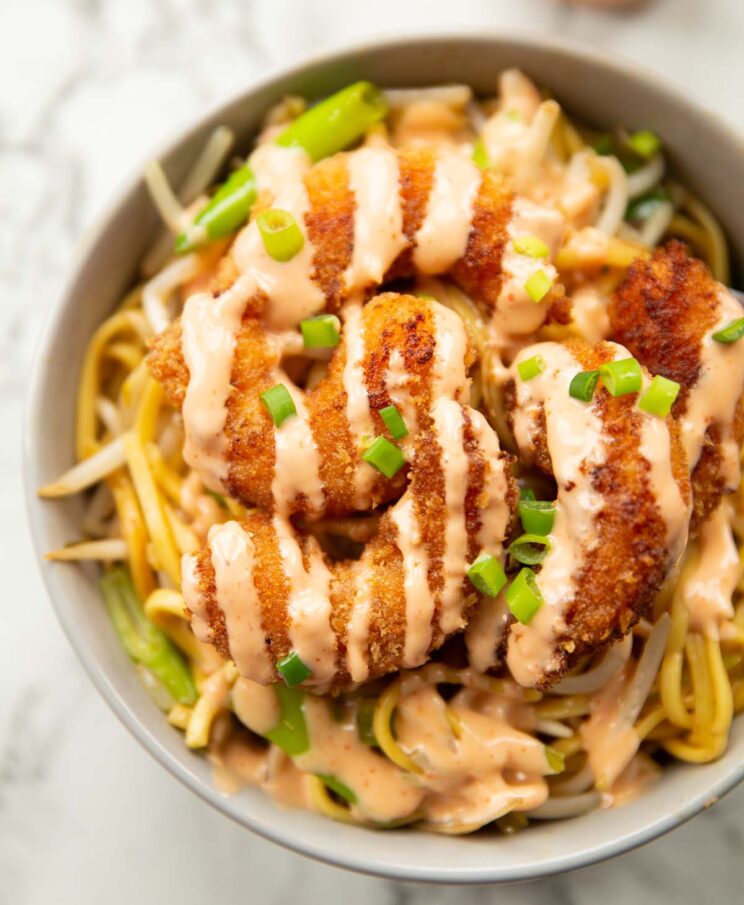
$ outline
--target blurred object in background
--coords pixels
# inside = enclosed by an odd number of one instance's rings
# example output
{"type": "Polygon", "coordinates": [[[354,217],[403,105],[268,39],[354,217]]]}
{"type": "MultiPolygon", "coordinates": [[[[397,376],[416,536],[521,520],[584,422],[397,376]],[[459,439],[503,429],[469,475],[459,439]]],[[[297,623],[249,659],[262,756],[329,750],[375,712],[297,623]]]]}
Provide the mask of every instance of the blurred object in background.
{"type": "Polygon", "coordinates": [[[647,4],[650,0],[562,0],[572,5],[579,5],[610,9],[635,8],[647,4]]]}

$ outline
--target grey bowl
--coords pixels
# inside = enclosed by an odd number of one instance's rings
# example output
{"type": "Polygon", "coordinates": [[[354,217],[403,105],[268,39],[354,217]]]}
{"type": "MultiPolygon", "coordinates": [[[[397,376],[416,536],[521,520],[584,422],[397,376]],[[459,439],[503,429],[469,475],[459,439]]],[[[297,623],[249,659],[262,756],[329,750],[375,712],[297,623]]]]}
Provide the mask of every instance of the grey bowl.
{"type": "MultiPolygon", "coordinates": [[[[488,883],[524,880],[587,865],[628,850],[673,829],[730,790],[744,776],[744,720],[735,725],[729,750],[719,762],[705,766],[673,768],[639,800],[615,810],[597,812],[560,824],[541,824],[512,838],[480,835],[468,838],[441,837],[412,831],[378,832],[337,824],[310,813],[285,810],[253,788],[228,798],[213,788],[208,762],[185,747],[181,733],[170,727],[147,696],[113,634],[96,588],[95,573],[73,566],[42,563],[43,574],[58,617],[94,683],[127,728],[176,777],[219,810],[251,830],[303,854],[347,868],[387,877],[445,883],[488,883]]],[[[734,254],[740,265],[744,260],[744,146],[740,136],[677,90],[638,66],[604,58],[586,50],[528,36],[497,33],[388,41],[359,47],[312,60],[251,87],[211,110],[156,153],[177,185],[210,131],[220,123],[235,129],[241,147],[246,149],[266,109],[284,92],[321,96],[357,78],[368,78],[384,86],[415,86],[453,81],[470,83],[480,93],[493,93],[500,69],[517,65],[550,89],[570,111],[600,126],[652,127],[662,136],[677,173],[712,206],[733,242],[734,254]]],[[[30,522],[38,556],[78,535],[79,500],[41,503],[34,490],[60,473],[73,462],[76,385],[85,344],[130,282],[155,224],[155,215],[139,175],[125,185],[79,254],[66,288],[49,314],[32,377],[25,435],[25,479],[30,522]]]]}

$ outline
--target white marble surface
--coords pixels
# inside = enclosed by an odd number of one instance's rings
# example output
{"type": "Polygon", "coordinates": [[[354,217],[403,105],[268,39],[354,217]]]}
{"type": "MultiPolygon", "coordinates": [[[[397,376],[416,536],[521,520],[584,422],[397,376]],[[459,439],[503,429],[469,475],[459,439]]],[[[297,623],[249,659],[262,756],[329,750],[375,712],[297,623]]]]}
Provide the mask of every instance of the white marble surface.
{"type": "Polygon", "coordinates": [[[0,421],[4,426],[0,440],[0,566],[4,580],[0,656],[0,904],[5,905],[157,903],[188,905],[208,901],[319,902],[349,899],[358,903],[491,902],[593,905],[741,902],[744,883],[743,790],[667,838],[613,862],[549,881],[506,889],[428,889],[350,875],[294,856],[234,826],[178,785],[122,729],[91,687],[57,626],[39,579],[25,528],[19,480],[19,432],[24,388],[37,328],[58,287],[77,241],[120,181],[162,137],[207,102],[304,53],[379,33],[473,27],[515,26],[562,35],[634,57],[663,71],[744,127],[744,5],[738,0],[657,0],[638,14],[614,15],[568,7],[555,0],[376,0],[372,3],[329,0],[0,0],[0,421]]]}

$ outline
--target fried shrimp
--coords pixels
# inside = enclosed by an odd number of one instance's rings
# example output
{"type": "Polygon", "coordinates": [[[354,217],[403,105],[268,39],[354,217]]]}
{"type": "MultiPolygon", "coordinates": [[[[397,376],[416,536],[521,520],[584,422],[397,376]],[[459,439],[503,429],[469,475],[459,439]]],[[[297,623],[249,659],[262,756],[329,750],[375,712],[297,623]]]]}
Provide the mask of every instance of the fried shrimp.
{"type": "Polygon", "coordinates": [[[738,346],[717,342],[712,335],[742,314],[741,306],[726,288],[714,280],[705,264],[690,257],[682,243],[672,242],[666,248],[657,250],[651,261],[638,261],[632,265],[625,280],[617,290],[609,309],[612,337],[624,345],[648,369],[680,384],[681,389],[672,411],[680,422],[692,476],[694,507],[692,528],[695,532],[718,505],[722,495],[734,492],[740,481],[739,450],[744,439],[744,356],[738,346]]]}
{"type": "MultiPolygon", "coordinates": [[[[503,633],[502,647],[510,671],[521,684],[546,688],[582,657],[624,634],[645,614],[686,544],[690,510],[690,491],[685,451],[675,418],[661,419],[639,410],[635,394],[613,398],[604,387],[598,388],[589,404],[570,397],[569,382],[578,372],[598,369],[603,363],[629,357],[626,350],[613,342],[591,346],[579,339],[562,344],[546,342],[523,349],[512,368],[506,390],[509,417],[522,460],[553,476],[557,484],[556,517],[549,550],[536,580],[544,603],[529,625],[508,621],[505,608],[500,622],[492,626],[503,633]],[[519,363],[537,354],[546,365],[542,373],[527,382],[518,376],[519,363]]],[[[476,619],[472,630],[477,634],[482,628],[476,619]]],[[[471,643],[471,660],[479,643],[471,643]]]]}
{"type": "Polygon", "coordinates": [[[450,399],[440,398],[433,402],[424,429],[417,434],[410,470],[410,484],[401,499],[382,516],[377,533],[366,546],[359,560],[329,562],[313,537],[299,535],[288,519],[262,511],[251,512],[243,523],[229,522],[212,527],[207,544],[196,553],[183,558],[183,589],[195,633],[202,640],[213,643],[224,657],[233,659],[241,675],[263,684],[278,680],[277,665],[294,656],[309,670],[304,683],[314,690],[340,689],[403,668],[418,666],[451,634],[463,628],[480,597],[465,577],[469,565],[482,551],[498,557],[516,504],[516,487],[510,473],[510,457],[501,452],[496,436],[481,414],[450,399]]]}
{"type": "MultiPolygon", "coordinates": [[[[426,427],[432,403],[437,396],[464,402],[468,392],[467,368],[472,360],[465,329],[457,314],[430,299],[387,293],[376,297],[364,307],[350,302],[342,312],[341,340],[320,383],[306,393],[296,388],[282,370],[282,355],[302,349],[300,334],[272,334],[254,319],[244,319],[237,337],[224,432],[226,473],[220,487],[247,504],[310,517],[337,516],[370,509],[399,497],[405,486],[405,469],[389,479],[362,459],[363,451],[375,436],[392,437],[378,412],[390,405],[398,406],[410,434],[403,441],[404,450],[411,445],[418,430],[426,427]],[[290,388],[298,413],[278,428],[261,400],[261,393],[280,383],[290,388]]],[[[153,375],[163,384],[169,403],[183,408],[189,376],[182,354],[182,332],[177,322],[156,340],[148,362],[153,375]]]]}

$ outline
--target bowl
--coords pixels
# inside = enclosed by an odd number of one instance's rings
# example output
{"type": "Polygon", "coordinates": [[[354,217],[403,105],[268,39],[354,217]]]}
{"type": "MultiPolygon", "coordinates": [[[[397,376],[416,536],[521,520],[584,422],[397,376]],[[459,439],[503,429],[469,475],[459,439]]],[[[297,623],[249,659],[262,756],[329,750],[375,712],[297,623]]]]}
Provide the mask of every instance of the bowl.
{"type": "MultiPolygon", "coordinates": [[[[206,801],[247,828],[300,853],[350,869],[390,878],[447,883],[489,883],[525,880],[587,865],[629,850],[672,829],[718,799],[744,776],[744,719],[734,724],[729,750],[719,761],[705,766],[673,766],[639,799],[615,810],[601,810],[567,822],[538,824],[515,836],[446,837],[409,830],[377,831],[339,824],[309,812],[286,810],[256,788],[225,797],[213,785],[208,761],[185,747],[182,734],[170,726],[145,692],[115,636],[99,596],[95,570],[69,565],[42,563],[45,582],[60,621],[95,685],[127,728],[166,769],[206,801]]],[[[734,260],[744,262],[744,147],[741,137],[678,90],[635,64],[623,63],[577,47],[523,35],[498,33],[399,39],[364,45],[307,61],[247,89],[207,112],[157,153],[172,181],[178,185],[212,128],[224,123],[236,132],[239,148],[246,149],[265,112],[284,92],[319,97],[362,77],[385,86],[418,86],[452,81],[469,83],[479,93],[494,93],[500,70],[517,65],[546,87],[575,115],[600,126],[652,127],[662,136],[676,173],[712,206],[732,241],[734,260]]],[[[80,252],[66,288],[50,312],[33,371],[25,432],[25,479],[30,522],[38,556],[76,537],[81,501],[41,502],[35,491],[73,463],[76,384],[86,342],[131,281],[157,220],[141,177],[137,175],[125,185],[80,252]]]]}

